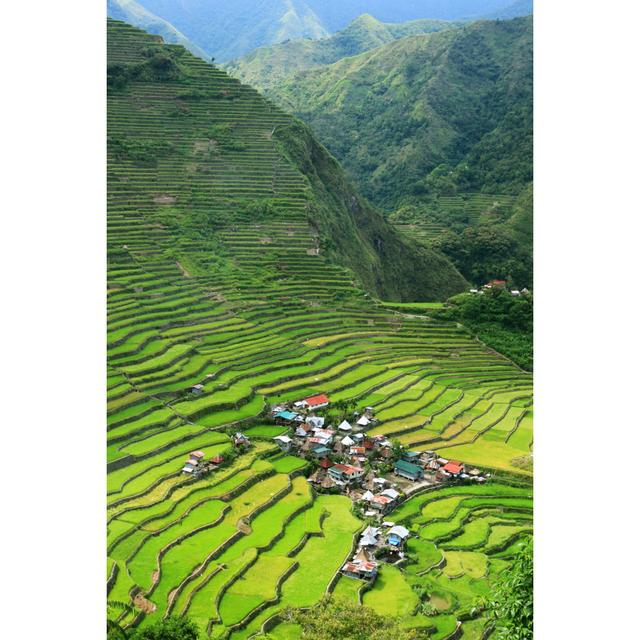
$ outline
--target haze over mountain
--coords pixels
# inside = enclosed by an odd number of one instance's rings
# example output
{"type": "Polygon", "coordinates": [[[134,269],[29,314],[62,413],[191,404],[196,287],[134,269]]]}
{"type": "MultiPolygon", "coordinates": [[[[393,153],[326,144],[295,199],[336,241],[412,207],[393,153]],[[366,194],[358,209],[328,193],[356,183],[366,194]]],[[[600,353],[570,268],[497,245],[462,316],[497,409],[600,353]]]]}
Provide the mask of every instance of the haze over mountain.
{"type": "Polygon", "coordinates": [[[255,48],[292,39],[303,38],[319,39],[344,28],[358,16],[367,13],[384,22],[402,22],[424,18],[444,20],[468,20],[503,11],[531,13],[531,2],[520,3],[510,0],[233,0],[150,0],[140,0],[140,4],[157,16],[167,21],[220,63],[242,56],[255,48]]]}
{"type": "Polygon", "coordinates": [[[179,44],[185,47],[195,55],[204,58],[208,57],[204,50],[197,46],[171,24],[165,20],[155,15],[134,0],[107,0],[107,15],[114,19],[123,21],[140,28],[150,33],[162,36],[163,40],[168,43],[179,44]]]}
{"type": "Polygon", "coordinates": [[[423,19],[402,23],[383,23],[367,13],[357,18],[343,30],[329,37],[318,40],[299,39],[259,48],[244,56],[228,63],[225,68],[230,74],[244,82],[264,91],[268,92],[290,75],[314,67],[331,64],[344,58],[358,54],[407,36],[435,32],[459,27],[465,23],[423,19]]]}

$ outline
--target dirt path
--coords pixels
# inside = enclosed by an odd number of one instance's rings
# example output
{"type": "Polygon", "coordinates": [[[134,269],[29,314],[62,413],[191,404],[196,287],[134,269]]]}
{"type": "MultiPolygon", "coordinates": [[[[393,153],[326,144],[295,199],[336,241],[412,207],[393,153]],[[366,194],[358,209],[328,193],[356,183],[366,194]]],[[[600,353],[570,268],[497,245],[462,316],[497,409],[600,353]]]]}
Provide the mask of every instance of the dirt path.
{"type": "Polygon", "coordinates": [[[180,262],[176,261],[176,265],[180,270],[185,277],[190,278],[191,276],[191,274],[182,266],[180,262]]]}

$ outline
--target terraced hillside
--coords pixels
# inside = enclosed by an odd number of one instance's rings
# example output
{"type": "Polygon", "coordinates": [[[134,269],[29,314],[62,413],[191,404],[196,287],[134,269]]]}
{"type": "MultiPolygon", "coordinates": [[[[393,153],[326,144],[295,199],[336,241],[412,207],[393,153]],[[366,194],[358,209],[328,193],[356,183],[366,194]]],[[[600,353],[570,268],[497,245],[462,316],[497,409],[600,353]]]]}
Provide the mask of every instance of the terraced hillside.
{"type": "Polygon", "coordinates": [[[408,275],[402,266],[388,276],[385,264],[405,258],[418,279],[430,277],[410,245],[403,244],[381,218],[353,193],[336,165],[305,129],[253,91],[190,54],[122,23],[109,21],[108,170],[108,555],[109,599],[135,602],[137,614],[124,614],[123,624],[144,624],[172,613],[187,613],[214,637],[248,638],[284,605],[305,606],[318,600],[331,585],[362,524],[353,515],[347,497],[313,495],[300,473],[304,464],[299,459],[275,455],[269,442],[275,431],[260,418],[267,402],[318,392],[376,407],[381,423],[376,429],[394,434],[413,448],[432,447],[469,462],[526,475],[520,459],[528,455],[531,443],[531,376],[477,342],[455,324],[395,312],[372,300],[376,288],[400,294],[390,283],[408,275]],[[254,441],[254,447],[211,477],[194,481],[179,473],[187,453],[199,448],[210,458],[232,448],[226,431],[241,427],[254,441]],[[349,247],[353,271],[345,267],[344,247],[349,247]],[[194,396],[189,387],[202,383],[204,393],[194,396]]]}
{"type": "Polygon", "coordinates": [[[481,599],[488,596],[496,576],[509,567],[509,560],[533,531],[531,487],[498,483],[487,486],[480,485],[444,488],[410,498],[393,514],[393,520],[411,531],[407,549],[407,560],[399,566],[384,565],[372,589],[342,576],[336,586],[336,592],[372,608],[382,615],[400,615],[407,626],[432,630],[431,639],[453,638],[461,626],[464,638],[480,640],[488,630],[489,622],[483,612],[474,611],[481,599]]]}

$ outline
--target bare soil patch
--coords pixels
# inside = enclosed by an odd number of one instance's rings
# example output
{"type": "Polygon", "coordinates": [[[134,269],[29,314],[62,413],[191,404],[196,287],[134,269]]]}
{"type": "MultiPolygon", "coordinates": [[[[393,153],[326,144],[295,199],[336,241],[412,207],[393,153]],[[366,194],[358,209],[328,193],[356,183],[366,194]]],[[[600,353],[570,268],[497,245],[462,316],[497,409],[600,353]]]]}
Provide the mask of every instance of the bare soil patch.
{"type": "Polygon", "coordinates": [[[176,203],[176,197],[168,194],[159,194],[153,198],[154,203],[166,205],[176,203]]]}

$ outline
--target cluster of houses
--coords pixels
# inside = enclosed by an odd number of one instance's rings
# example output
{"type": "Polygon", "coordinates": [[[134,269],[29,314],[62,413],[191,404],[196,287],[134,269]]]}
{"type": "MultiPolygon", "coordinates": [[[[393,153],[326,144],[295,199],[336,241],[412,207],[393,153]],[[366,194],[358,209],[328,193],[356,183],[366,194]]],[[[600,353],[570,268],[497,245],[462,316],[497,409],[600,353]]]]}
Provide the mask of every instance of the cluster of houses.
{"type": "Polygon", "coordinates": [[[489,475],[484,476],[478,468],[468,468],[462,461],[451,460],[441,457],[434,451],[419,452],[407,451],[401,454],[401,458],[395,462],[394,469],[395,475],[414,481],[423,479],[427,473],[436,482],[445,482],[449,480],[465,480],[483,483],[489,475]]]}
{"type": "Polygon", "coordinates": [[[189,454],[189,456],[182,469],[182,473],[195,477],[199,477],[207,474],[218,467],[224,462],[224,458],[218,455],[208,459],[205,458],[205,454],[201,451],[194,451],[189,454]]]}
{"type": "MultiPolygon", "coordinates": [[[[475,288],[470,289],[468,293],[482,295],[485,291],[493,289],[500,289],[507,290],[507,281],[498,279],[493,279],[484,285],[480,290],[475,288]]],[[[516,289],[510,290],[511,295],[515,297],[523,295],[527,295],[531,292],[526,288],[520,290],[516,289]]]]}
{"type": "Polygon", "coordinates": [[[341,571],[347,577],[365,580],[374,581],[377,575],[379,564],[377,558],[385,557],[392,562],[403,558],[405,543],[409,536],[409,531],[404,527],[391,522],[383,522],[380,527],[368,526],[360,536],[357,550],[353,557],[343,565],[341,571]]]}
{"type": "MultiPolygon", "coordinates": [[[[223,456],[217,455],[211,458],[207,459],[204,452],[200,451],[194,451],[188,454],[187,460],[182,468],[182,473],[195,478],[208,474],[221,466],[225,461],[223,456]]],[[[240,432],[236,432],[232,438],[233,445],[237,448],[245,449],[251,446],[250,439],[240,432]]]]}

